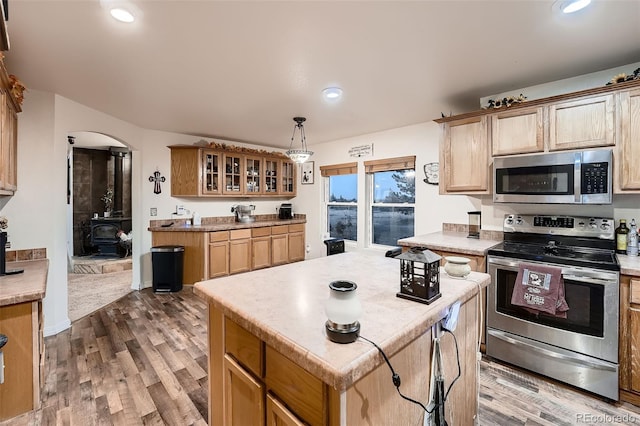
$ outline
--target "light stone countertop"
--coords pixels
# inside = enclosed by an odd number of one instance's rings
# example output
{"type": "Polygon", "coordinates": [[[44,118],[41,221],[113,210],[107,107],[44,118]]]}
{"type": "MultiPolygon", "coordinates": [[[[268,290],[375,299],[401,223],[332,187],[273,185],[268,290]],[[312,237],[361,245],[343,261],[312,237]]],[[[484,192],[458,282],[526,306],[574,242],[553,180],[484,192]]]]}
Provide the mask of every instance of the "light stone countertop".
{"type": "Polygon", "coordinates": [[[620,274],[623,275],[640,276],[640,256],[629,256],[621,254],[617,254],[617,257],[620,264],[620,274]]]}
{"type": "Polygon", "coordinates": [[[4,306],[43,299],[45,295],[49,261],[46,259],[38,260],[11,262],[6,262],[6,270],[19,269],[24,269],[23,273],[11,275],[0,276],[0,306],[4,306]]]}
{"type": "Polygon", "coordinates": [[[472,255],[485,256],[488,249],[502,242],[497,240],[468,238],[466,233],[442,231],[401,239],[396,243],[400,246],[411,247],[426,247],[433,250],[437,250],[448,251],[472,255]]]}
{"type": "Polygon", "coordinates": [[[399,290],[400,260],[387,257],[378,251],[360,250],[250,272],[196,283],[194,287],[195,293],[222,311],[225,315],[329,385],[342,391],[384,362],[371,344],[360,339],[350,344],[335,344],[326,338],[324,325],[327,317],[324,311],[324,305],[329,296],[329,283],[335,280],[351,280],[358,285],[357,291],[363,310],[360,320],[361,335],[375,342],[390,356],[421,335],[446,315],[448,307],[458,300],[464,302],[478,293],[479,286],[486,286],[490,279],[488,274],[472,272],[466,279],[453,279],[442,272],[440,276],[440,289],[443,296],[429,305],[423,304],[396,297],[399,290]]]}
{"type": "MultiPolygon", "coordinates": [[[[155,226],[148,227],[148,230],[154,232],[211,232],[228,230],[253,228],[284,225],[306,223],[306,218],[304,219],[295,218],[293,219],[257,220],[253,222],[237,222],[215,223],[204,223],[198,226],[194,226],[185,224],[187,221],[184,219],[175,220],[175,224],[169,227],[155,226]]],[[[162,221],[168,223],[174,222],[171,220],[162,221]]]]}

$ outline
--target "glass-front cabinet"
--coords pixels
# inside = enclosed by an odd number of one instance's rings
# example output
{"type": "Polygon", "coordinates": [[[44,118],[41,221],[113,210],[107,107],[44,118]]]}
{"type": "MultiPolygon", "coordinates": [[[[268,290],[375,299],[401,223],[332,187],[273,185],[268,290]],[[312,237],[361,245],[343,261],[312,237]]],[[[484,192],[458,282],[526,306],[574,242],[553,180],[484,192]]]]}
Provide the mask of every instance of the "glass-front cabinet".
{"type": "Polygon", "coordinates": [[[265,181],[264,192],[268,194],[276,194],[278,191],[278,180],[280,175],[279,170],[279,160],[271,158],[265,158],[265,181]]]}
{"type": "Polygon", "coordinates": [[[233,153],[226,153],[223,155],[224,165],[224,179],[223,194],[243,194],[242,179],[242,161],[243,159],[241,155],[237,155],[233,153]]]}
{"type": "Polygon", "coordinates": [[[296,171],[297,165],[281,153],[229,146],[212,142],[206,146],[200,145],[170,145],[171,155],[171,195],[179,197],[233,197],[256,198],[267,197],[290,198],[296,196],[296,171]]]}
{"type": "Polygon", "coordinates": [[[263,178],[263,159],[259,157],[255,157],[245,156],[245,168],[246,180],[244,189],[246,194],[259,194],[263,192],[262,184],[263,178]]]}
{"type": "Polygon", "coordinates": [[[221,193],[220,182],[220,164],[222,155],[216,151],[203,150],[203,186],[202,190],[203,194],[212,195],[221,193]]]}
{"type": "Polygon", "coordinates": [[[280,195],[295,195],[295,166],[292,162],[282,161],[282,173],[281,186],[280,195]]]}

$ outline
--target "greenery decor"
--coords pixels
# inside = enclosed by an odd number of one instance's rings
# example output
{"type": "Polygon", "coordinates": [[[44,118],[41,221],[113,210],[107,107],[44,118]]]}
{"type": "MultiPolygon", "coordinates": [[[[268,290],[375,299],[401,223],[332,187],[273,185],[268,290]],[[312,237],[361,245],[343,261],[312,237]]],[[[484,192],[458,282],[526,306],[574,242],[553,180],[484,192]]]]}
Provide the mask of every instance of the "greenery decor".
{"type": "Polygon", "coordinates": [[[510,107],[512,104],[524,102],[528,98],[521,93],[518,97],[511,96],[502,98],[503,99],[494,100],[492,99],[488,100],[488,106],[484,109],[489,108],[498,109],[504,107],[510,107]]]}
{"type": "Polygon", "coordinates": [[[104,203],[105,207],[105,212],[111,212],[113,205],[113,199],[114,193],[112,188],[108,187],[105,193],[101,198],[101,199],[104,203]]]}
{"type": "Polygon", "coordinates": [[[640,68],[637,68],[633,73],[628,75],[624,73],[622,73],[618,74],[611,79],[606,85],[610,85],[634,80],[640,80],[640,68]]]}

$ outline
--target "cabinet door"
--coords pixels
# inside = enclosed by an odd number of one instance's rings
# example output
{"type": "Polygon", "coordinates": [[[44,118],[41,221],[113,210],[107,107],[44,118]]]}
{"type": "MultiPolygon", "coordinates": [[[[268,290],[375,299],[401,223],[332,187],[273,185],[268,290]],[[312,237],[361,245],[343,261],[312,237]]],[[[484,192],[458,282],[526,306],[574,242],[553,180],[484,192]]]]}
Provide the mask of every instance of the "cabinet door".
{"type": "Polygon", "coordinates": [[[243,193],[243,179],[242,181],[243,173],[243,158],[239,155],[231,153],[225,153],[223,156],[224,171],[223,178],[223,185],[222,190],[224,194],[234,194],[238,195],[243,193]]]}
{"type": "Polygon", "coordinates": [[[303,426],[306,424],[302,422],[275,397],[270,394],[267,394],[266,401],[266,426],[303,426]]]}
{"type": "Polygon", "coordinates": [[[265,236],[267,237],[252,238],[251,243],[252,263],[251,267],[252,270],[264,268],[271,266],[271,236],[265,236]]]}
{"type": "Polygon", "coordinates": [[[285,233],[286,234],[272,235],[271,239],[272,249],[272,266],[288,263],[289,261],[289,236],[285,233]]]}
{"type": "Polygon", "coordinates": [[[289,233],[289,261],[291,262],[300,261],[305,259],[305,237],[304,232],[296,232],[292,233],[289,233]]]}
{"type": "Polygon", "coordinates": [[[203,185],[202,189],[202,193],[206,195],[217,195],[221,194],[220,177],[220,166],[222,159],[222,154],[214,151],[207,150],[203,150],[202,155],[203,173],[203,177],[202,181],[203,185]]]}
{"type": "Polygon", "coordinates": [[[443,143],[441,151],[441,181],[440,185],[441,193],[489,193],[489,178],[488,133],[487,116],[481,116],[444,123],[443,136],[443,143]]]}
{"type": "Polygon", "coordinates": [[[549,151],[605,146],[613,146],[615,142],[615,129],[614,94],[598,96],[549,105],[549,151]]]}
{"type": "Polygon", "coordinates": [[[522,109],[497,113],[491,115],[491,129],[492,155],[496,156],[536,152],[542,152],[544,148],[544,115],[542,107],[530,109],[522,109]]]}
{"type": "Polygon", "coordinates": [[[619,170],[619,185],[621,190],[640,190],[640,155],[640,88],[619,93],[619,118],[620,122],[619,127],[620,131],[618,155],[616,159],[619,170]]]}
{"type": "Polygon", "coordinates": [[[281,182],[280,195],[290,195],[292,196],[296,194],[295,167],[294,163],[287,161],[281,161],[281,172],[282,170],[281,182]]]}
{"type": "Polygon", "coordinates": [[[265,171],[265,179],[264,192],[267,194],[275,194],[278,192],[279,186],[278,184],[280,176],[280,161],[276,159],[270,158],[266,158],[264,167],[265,171]]]}
{"type": "Polygon", "coordinates": [[[230,425],[249,425],[260,426],[264,425],[264,386],[256,380],[229,356],[224,354],[224,378],[225,382],[224,386],[225,392],[224,404],[225,416],[225,424],[230,425]]]}
{"type": "Polygon", "coordinates": [[[229,241],[222,241],[209,244],[209,278],[214,278],[229,275],[229,241]]]}
{"type": "Polygon", "coordinates": [[[245,174],[246,176],[244,186],[245,184],[244,190],[245,194],[252,195],[257,195],[263,193],[263,176],[264,172],[263,167],[263,158],[255,157],[245,156],[245,174]]]}
{"type": "Polygon", "coordinates": [[[176,146],[171,148],[171,196],[196,196],[200,195],[202,185],[200,181],[202,177],[201,173],[202,159],[199,148],[176,146]]]}
{"type": "Polygon", "coordinates": [[[640,305],[632,305],[629,310],[629,331],[630,345],[629,349],[630,357],[630,366],[631,390],[640,393],[640,305]]]}
{"type": "Polygon", "coordinates": [[[245,239],[229,240],[229,273],[232,274],[249,271],[251,268],[251,241],[250,237],[245,239]]]}

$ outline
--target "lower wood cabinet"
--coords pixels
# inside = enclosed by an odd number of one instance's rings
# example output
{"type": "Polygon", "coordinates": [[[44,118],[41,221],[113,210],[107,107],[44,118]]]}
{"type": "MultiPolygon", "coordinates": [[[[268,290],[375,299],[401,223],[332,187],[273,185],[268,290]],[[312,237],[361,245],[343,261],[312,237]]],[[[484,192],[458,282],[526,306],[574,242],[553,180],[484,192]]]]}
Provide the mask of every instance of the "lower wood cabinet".
{"type": "Polygon", "coordinates": [[[260,382],[252,377],[252,375],[246,371],[231,357],[227,354],[224,355],[224,382],[225,390],[224,407],[225,417],[229,425],[252,425],[257,426],[264,425],[264,385],[260,382]]]}
{"type": "Polygon", "coordinates": [[[214,278],[229,275],[229,231],[221,231],[217,232],[209,232],[209,258],[208,263],[209,269],[208,278],[214,278]]]}
{"type": "Polygon", "coordinates": [[[301,421],[279,401],[272,395],[268,394],[266,398],[266,424],[269,426],[305,426],[305,424],[301,421]]]}
{"type": "Polygon", "coordinates": [[[271,235],[271,227],[264,227],[262,228],[256,228],[252,229],[251,251],[252,259],[251,269],[254,270],[269,267],[272,265],[271,246],[272,248],[271,235]]]}
{"type": "Polygon", "coordinates": [[[296,224],[294,225],[289,225],[289,262],[301,261],[305,259],[305,243],[304,224],[296,224]]]}
{"type": "Polygon", "coordinates": [[[234,230],[230,231],[229,242],[229,273],[232,274],[243,272],[251,271],[251,229],[241,229],[239,230],[234,230]]]}
{"type": "Polygon", "coordinates": [[[620,280],[620,301],[619,324],[619,375],[620,399],[635,405],[640,405],[640,357],[637,355],[640,354],[640,277],[634,277],[626,275],[621,275],[620,280]]]}

